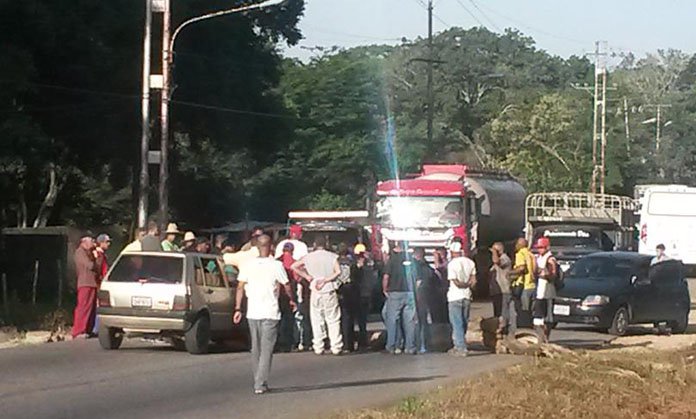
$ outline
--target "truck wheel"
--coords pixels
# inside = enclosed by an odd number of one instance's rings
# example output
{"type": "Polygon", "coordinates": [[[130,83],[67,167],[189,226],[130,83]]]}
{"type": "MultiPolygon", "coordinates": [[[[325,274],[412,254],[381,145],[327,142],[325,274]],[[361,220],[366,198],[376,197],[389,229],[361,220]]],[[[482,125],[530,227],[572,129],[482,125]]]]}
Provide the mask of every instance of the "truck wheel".
{"type": "Polygon", "coordinates": [[[624,336],[628,330],[629,322],[629,314],[628,310],[624,307],[619,307],[615,313],[610,327],[608,330],[609,333],[616,336],[624,336]]]}
{"type": "Polygon", "coordinates": [[[114,350],[118,349],[121,345],[124,337],[123,331],[119,329],[113,328],[108,328],[101,324],[99,328],[98,339],[101,347],[106,350],[114,350]]]}
{"type": "Polygon", "coordinates": [[[195,321],[190,329],[185,333],[185,346],[187,351],[191,354],[204,354],[208,353],[211,333],[210,326],[210,321],[207,315],[200,315],[195,321]]]}
{"type": "Polygon", "coordinates": [[[668,324],[673,334],[681,334],[685,333],[688,327],[688,323],[689,313],[687,312],[678,320],[669,322],[668,324]]]}

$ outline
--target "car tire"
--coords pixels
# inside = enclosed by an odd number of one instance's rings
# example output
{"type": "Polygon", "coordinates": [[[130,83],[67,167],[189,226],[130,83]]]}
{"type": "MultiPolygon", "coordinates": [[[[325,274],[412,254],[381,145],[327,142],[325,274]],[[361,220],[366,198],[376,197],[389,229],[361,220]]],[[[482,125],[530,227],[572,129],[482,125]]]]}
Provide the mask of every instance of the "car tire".
{"type": "Polygon", "coordinates": [[[190,354],[204,354],[208,353],[211,334],[209,317],[206,315],[199,315],[196,319],[190,329],[186,332],[184,341],[186,349],[190,354]]]}
{"type": "Polygon", "coordinates": [[[681,318],[680,320],[672,321],[668,323],[672,333],[677,334],[681,334],[685,333],[688,327],[688,322],[689,314],[687,311],[681,318]]]}
{"type": "Polygon", "coordinates": [[[627,332],[630,321],[629,313],[626,307],[619,307],[616,311],[613,317],[611,325],[608,330],[609,333],[616,336],[624,336],[627,332]]]}
{"type": "Polygon", "coordinates": [[[124,334],[122,330],[114,328],[109,328],[101,324],[99,328],[98,339],[101,347],[106,350],[117,350],[121,345],[124,338],[124,334]]]}

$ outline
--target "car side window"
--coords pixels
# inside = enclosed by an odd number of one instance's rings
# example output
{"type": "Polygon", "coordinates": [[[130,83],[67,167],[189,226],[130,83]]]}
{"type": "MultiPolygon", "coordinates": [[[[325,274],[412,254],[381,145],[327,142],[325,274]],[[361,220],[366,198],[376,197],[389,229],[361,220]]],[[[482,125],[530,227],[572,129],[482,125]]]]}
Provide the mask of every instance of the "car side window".
{"type": "Polygon", "coordinates": [[[205,274],[201,261],[198,257],[193,257],[194,263],[194,272],[195,284],[201,286],[205,285],[205,274]]]}
{"type": "Polygon", "coordinates": [[[226,286],[223,275],[218,262],[216,258],[203,258],[202,261],[205,274],[205,285],[212,287],[225,288],[226,286]]]}

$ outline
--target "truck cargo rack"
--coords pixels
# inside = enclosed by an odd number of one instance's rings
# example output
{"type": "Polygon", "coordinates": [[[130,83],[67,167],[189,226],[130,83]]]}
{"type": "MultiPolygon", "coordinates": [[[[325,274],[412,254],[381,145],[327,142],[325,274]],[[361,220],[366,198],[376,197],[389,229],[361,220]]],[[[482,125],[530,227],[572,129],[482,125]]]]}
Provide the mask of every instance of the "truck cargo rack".
{"type": "Polygon", "coordinates": [[[634,216],[636,205],[634,200],[628,197],[614,195],[570,192],[552,192],[548,193],[536,193],[528,195],[526,203],[526,219],[530,222],[570,222],[574,223],[609,224],[628,229],[632,229],[634,225],[634,216]]]}

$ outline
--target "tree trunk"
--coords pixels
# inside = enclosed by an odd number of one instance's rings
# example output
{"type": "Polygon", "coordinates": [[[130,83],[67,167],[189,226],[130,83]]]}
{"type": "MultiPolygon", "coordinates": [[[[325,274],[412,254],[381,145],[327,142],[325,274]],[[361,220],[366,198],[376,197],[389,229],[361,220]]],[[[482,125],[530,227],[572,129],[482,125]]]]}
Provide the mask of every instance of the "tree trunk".
{"type": "Polygon", "coordinates": [[[56,172],[57,172],[56,167],[52,162],[49,166],[49,181],[48,190],[39,210],[36,218],[33,224],[34,228],[46,226],[59,193],[63,186],[64,182],[64,175],[59,179],[56,172]]]}

